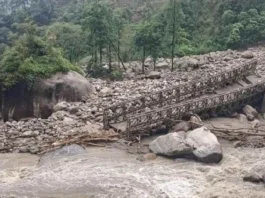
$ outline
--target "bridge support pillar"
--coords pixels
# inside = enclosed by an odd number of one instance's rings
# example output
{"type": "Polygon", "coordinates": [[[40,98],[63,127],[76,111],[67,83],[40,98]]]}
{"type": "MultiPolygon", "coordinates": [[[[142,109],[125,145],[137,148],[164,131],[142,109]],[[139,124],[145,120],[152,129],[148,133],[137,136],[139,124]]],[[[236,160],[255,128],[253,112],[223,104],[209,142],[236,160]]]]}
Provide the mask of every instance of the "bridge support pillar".
{"type": "Polygon", "coordinates": [[[265,94],[264,92],[262,104],[261,111],[264,115],[265,111],[265,94]]]}

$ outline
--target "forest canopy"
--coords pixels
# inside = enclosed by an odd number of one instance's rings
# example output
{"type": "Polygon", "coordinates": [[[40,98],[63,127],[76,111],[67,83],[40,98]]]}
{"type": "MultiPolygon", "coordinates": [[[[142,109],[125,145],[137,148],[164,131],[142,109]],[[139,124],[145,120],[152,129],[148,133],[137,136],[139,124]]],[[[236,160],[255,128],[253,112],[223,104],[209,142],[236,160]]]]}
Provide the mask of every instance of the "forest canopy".
{"type": "Polygon", "coordinates": [[[21,81],[33,82],[37,77],[47,77],[59,71],[79,70],[77,65],[85,62],[88,74],[96,77],[106,73],[113,73],[112,61],[116,61],[123,66],[123,62],[134,60],[143,60],[148,56],[152,56],[154,61],[159,57],[172,57],[206,53],[212,51],[241,48],[265,40],[265,0],[259,0],[162,0],[133,0],[129,1],[119,0],[0,0],[0,81],[3,87],[9,87],[21,81]],[[109,66],[107,72],[103,66],[107,64],[109,66]]]}

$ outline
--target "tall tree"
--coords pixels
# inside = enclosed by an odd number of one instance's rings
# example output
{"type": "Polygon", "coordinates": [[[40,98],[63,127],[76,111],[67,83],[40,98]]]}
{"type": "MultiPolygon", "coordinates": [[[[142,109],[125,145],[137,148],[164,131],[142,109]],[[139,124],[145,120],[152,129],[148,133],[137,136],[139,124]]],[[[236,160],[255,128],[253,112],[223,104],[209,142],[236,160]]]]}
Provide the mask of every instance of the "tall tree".
{"type": "Polygon", "coordinates": [[[138,29],[135,35],[135,44],[138,49],[141,49],[142,53],[142,72],[144,75],[145,71],[145,67],[144,63],[146,58],[146,51],[148,47],[149,32],[150,32],[151,27],[149,23],[145,23],[145,24],[140,25],[140,27],[138,27],[138,29]]]}
{"type": "Polygon", "coordinates": [[[183,32],[181,27],[181,23],[184,17],[184,15],[179,4],[178,4],[177,0],[170,0],[167,10],[168,24],[168,28],[169,34],[170,34],[172,39],[171,40],[170,46],[171,48],[171,71],[175,70],[174,69],[174,61],[176,44],[179,43],[180,43],[182,35],[183,32]]]}
{"type": "Polygon", "coordinates": [[[98,59],[97,56],[98,51],[99,53],[99,64],[102,65],[103,52],[103,48],[107,46],[109,37],[110,37],[110,26],[108,22],[109,18],[108,19],[109,10],[108,6],[105,4],[99,1],[93,1],[93,3],[85,10],[84,17],[85,17],[83,25],[84,25],[85,30],[89,31],[90,39],[91,43],[93,47],[92,52],[93,50],[92,54],[94,54],[94,60],[96,64],[98,59]]]}
{"type": "Polygon", "coordinates": [[[69,23],[54,23],[47,28],[46,33],[46,39],[50,42],[52,46],[63,49],[65,57],[73,63],[81,59],[86,53],[87,55],[86,49],[88,49],[87,44],[87,39],[85,34],[83,31],[81,26],[69,23]]]}

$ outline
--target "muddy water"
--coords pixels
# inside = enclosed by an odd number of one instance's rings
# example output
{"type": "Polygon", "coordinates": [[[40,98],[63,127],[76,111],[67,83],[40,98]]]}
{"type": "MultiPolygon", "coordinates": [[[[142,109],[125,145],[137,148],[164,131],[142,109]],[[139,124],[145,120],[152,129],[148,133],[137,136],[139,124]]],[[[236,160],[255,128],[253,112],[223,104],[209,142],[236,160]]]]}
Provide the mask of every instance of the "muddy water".
{"type": "Polygon", "coordinates": [[[224,142],[224,149],[225,157],[221,164],[217,165],[206,165],[183,159],[171,160],[160,157],[154,161],[140,162],[136,160],[136,155],[128,154],[121,150],[96,148],[88,148],[86,153],[81,155],[49,162],[42,166],[37,166],[38,161],[38,157],[28,155],[16,154],[0,155],[0,197],[39,198],[102,198],[106,197],[121,198],[212,198],[265,198],[265,189],[262,184],[258,185],[242,182],[242,175],[247,172],[254,170],[258,172],[265,172],[265,149],[236,149],[224,142]]]}

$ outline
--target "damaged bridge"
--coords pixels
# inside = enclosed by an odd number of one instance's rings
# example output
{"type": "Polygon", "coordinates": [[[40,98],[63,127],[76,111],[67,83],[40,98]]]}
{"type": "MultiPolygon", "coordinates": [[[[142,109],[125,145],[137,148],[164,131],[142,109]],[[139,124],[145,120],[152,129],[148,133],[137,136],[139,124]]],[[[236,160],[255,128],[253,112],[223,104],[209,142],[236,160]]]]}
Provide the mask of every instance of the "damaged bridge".
{"type": "Polygon", "coordinates": [[[167,119],[177,120],[182,118],[189,113],[199,113],[213,109],[217,109],[221,114],[225,112],[240,109],[245,104],[253,102],[259,102],[261,103],[265,89],[265,78],[257,77],[256,72],[257,60],[253,60],[224,72],[222,72],[214,76],[210,76],[204,79],[198,80],[194,80],[185,84],[176,86],[169,89],[158,91],[160,92],[151,93],[135,99],[118,104],[108,108],[104,109],[104,127],[107,128],[112,127],[128,136],[139,134],[158,127],[167,119]]]}

